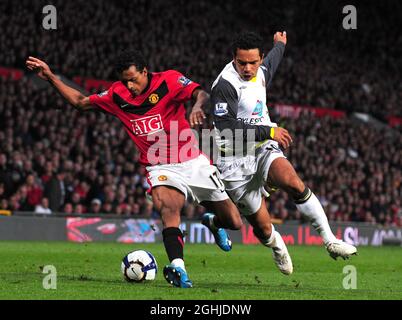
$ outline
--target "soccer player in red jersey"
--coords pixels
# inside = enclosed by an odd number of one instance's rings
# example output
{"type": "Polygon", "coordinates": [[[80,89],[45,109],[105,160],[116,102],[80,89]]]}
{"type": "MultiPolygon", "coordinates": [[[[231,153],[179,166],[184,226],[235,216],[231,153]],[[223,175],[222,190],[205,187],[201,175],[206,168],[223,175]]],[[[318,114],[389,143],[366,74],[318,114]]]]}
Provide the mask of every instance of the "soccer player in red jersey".
{"type": "Polygon", "coordinates": [[[204,117],[203,107],[209,103],[209,95],[196,84],[178,72],[171,70],[157,73],[149,72],[142,54],[135,50],[128,50],[121,53],[117,59],[115,68],[119,78],[107,91],[97,95],[86,96],[64,83],[53,73],[45,62],[30,56],[26,62],[27,68],[36,72],[39,77],[47,81],[71,104],[81,110],[99,109],[115,116],[121,121],[130,137],[140,151],[140,162],[146,166],[151,187],[150,191],[155,208],[160,212],[163,225],[163,240],[170,264],[164,267],[164,275],[167,281],[175,286],[185,288],[192,287],[192,283],[188,278],[183,259],[183,234],[179,228],[181,211],[187,199],[201,204],[217,215],[204,215],[203,223],[214,233],[216,242],[223,251],[231,250],[231,242],[224,228],[235,230],[241,229],[242,221],[238,210],[229,198],[220,179],[218,170],[211,164],[209,159],[198,149],[196,140],[185,117],[184,102],[191,100],[195,101],[190,117],[190,125],[201,123],[204,117]]]}

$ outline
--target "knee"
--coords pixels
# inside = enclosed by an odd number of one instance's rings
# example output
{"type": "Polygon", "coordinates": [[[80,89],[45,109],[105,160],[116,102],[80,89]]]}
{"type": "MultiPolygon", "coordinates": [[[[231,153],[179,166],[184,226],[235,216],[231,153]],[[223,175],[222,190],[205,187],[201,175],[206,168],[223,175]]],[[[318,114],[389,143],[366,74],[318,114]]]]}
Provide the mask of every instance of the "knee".
{"type": "Polygon", "coordinates": [[[235,204],[229,200],[221,203],[216,203],[212,210],[216,214],[218,219],[220,223],[220,226],[226,229],[235,230],[239,230],[243,227],[243,222],[239,211],[235,204]]]}
{"type": "Polygon", "coordinates": [[[242,228],[243,224],[243,222],[240,216],[233,216],[228,223],[228,229],[233,230],[240,230],[242,228]]]}

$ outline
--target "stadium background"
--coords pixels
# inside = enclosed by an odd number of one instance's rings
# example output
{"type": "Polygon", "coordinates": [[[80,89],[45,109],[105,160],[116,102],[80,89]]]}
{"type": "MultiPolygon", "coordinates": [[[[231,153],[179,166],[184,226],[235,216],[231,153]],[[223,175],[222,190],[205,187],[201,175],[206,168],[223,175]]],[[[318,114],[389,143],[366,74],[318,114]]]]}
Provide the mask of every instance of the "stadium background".
{"type": "MultiPolygon", "coordinates": [[[[371,225],[402,227],[402,109],[401,105],[402,39],[399,15],[402,5],[396,1],[374,2],[355,2],[358,14],[358,30],[344,30],[342,8],[347,2],[301,1],[181,1],[154,1],[138,0],[119,3],[112,1],[52,1],[58,12],[57,30],[44,30],[42,26],[42,9],[48,1],[0,1],[0,4],[0,168],[0,210],[18,212],[112,215],[123,217],[158,219],[158,214],[144,196],[147,185],[144,168],[137,164],[138,152],[117,120],[98,112],[80,113],[69,106],[51,89],[25,70],[24,63],[29,54],[46,60],[53,70],[89,93],[105,90],[114,77],[112,70],[114,56],[121,48],[136,47],[143,51],[153,72],[175,68],[210,91],[211,82],[230,59],[230,40],[240,30],[253,30],[261,33],[266,40],[266,53],[272,46],[272,37],[275,31],[287,30],[288,46],[268,94],[271,116],[291,132],[295,141],[287,155],[308,186],[317,193],[331,222],[364,222],[371,225]]],[[[269,200],[270,211],[277,220],[300,220],[300,216],[285,193],[277,192],[269,200]]],[[[188,204],[182,211],[183,218],[196,219],[204,212],[203,208],[188,204]]],[[[211,128],[212,123],[209,115],[203,128],[211,128]]]]}
{"type": "MultiPolygon", "coordinates": [[[[102,307],[117,311],[149,317],[149,304],[132,300],[150,299],[159,305],[160,300],[241,300],[340,299],[401,300],[402,186],[402,133],[401,82],[402,62],[401,3],[397,1],[330,1],[308,0],[187,1],[179,0],[84,1],[0,0],[0,300],[18,300],[18,308],[12,307],[13,315],[27,309],[32,317],[33,305],[21,309],[21,300],[118,300],[129,299],[129,305],[112,309],[103,301],[91,308],[64,308],[63,312],[100,311],[102,307]],[[305,181],[315,192],[323,204],[336,237],[358,246],[359,256],[346,261],[331,261],[321,239],[309,224],[302,220],[285,193],[276,192],[269,201],[270,210],[292,257],[296,272],[287,278],[278,272],[266,248],[258,244],[250,226],[245,224],[239,232],[230,233],[235,245],[228,255],[213,244],[213,236],[198,220],[204,209],[188,204],[183,210],[182,228],[185,232],[185,259],[195,287],[184,294],[167,284],[160,274],[153,283],[129,284],[122,279],[120,265],[123,256],[137,248],[151,251],[160,267],[169,262],[161,241],[161,223],[158,214],[144,196],[147,185],[144,168],[138,165],[138,153],[118,121],[100,112],[81,113],[65,103],[55,91],[25,69],[25,61],[29,54],[44,59],[63,80],[88,94],[103,91],[114,79],[112,68],[116,52],[127,47],[138,47],[145,53],[152,71],[177,69],[209,91],[212,81],[231,57],[230,41],[241,30],[258,31],[266,38],[265,53],[272,47],[272,37],[275,31],[287,30],[288,46],[267,97],[271,116],[292,133],[294,143],[287,155],[305,181]],[[57,9],[57,30],[44,30],[42,8],[52,3],[57,9]],[[354,4],[357,10],[357,30],[344,30],[342,7],[354,4]],[[44,284],[47,266],[57,267],[57,290],[46,290],[44,284]],[[353,266],[357,272],[357,287],[353,290],[345,289],[345,267],[353,266]]],[[[358,312],[369,307],[383,313],[384,309],[371,302],[362,308],[353,308],[358,312]]],[[[211,128],[212,120],[209,114],[203,128],[211,128]]],[[[270,304],[270,313],[284,310],[270,304]]],[[[46,308],[38,304],[42,316],[46,308]]],[[[265,301],[260,310],[267,313],[265,301]]]]}

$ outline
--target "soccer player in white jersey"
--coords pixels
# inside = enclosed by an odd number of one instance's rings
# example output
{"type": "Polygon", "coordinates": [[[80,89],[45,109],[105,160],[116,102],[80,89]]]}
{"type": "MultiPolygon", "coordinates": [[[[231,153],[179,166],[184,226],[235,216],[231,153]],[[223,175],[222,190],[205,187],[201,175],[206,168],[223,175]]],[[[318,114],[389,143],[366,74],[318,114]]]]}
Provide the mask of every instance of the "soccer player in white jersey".
{"type": "Polygon", "coordinates": [[[286,149],[291,145],[292,139],[288,131],[271,122],[266,103],[266,92],[282,58],[287,40],[286,32],[276,32],[274,36],[274,46],[267,56],[263,56],[263,39],[252,31],[241,34],[232,44],[233,61],[226,65],[212,85],[211,102],[214,109],[214,122],[216,133],[216,141],[220,151],[217,163],[227,191],[242,213],[253,227],[254,233],[263,245],[272,248],[275,261],[282,272],[289,275],[292,271],[292,264],[285,245],[281,237],[275,230],[266,207],[265,199],[273,189],[282,189],[291,196],[298,210],[306,217],[321,236],[328,252],[335,259],[340,256],[344,259],[357,252],[356,248],[336,238],[331,230],[325,213],[319,201],[312,191],[304,184],[282,152],[281,148],[286,149]],[[236,130],[240,129],[242,133],[240,147],[247,152],[237,152],[239,145],[236,139],[226,139],[224,132],[236,130]],[[254,134],[253,142],[247,141],[247,133],[250,129],[254,134]]]}

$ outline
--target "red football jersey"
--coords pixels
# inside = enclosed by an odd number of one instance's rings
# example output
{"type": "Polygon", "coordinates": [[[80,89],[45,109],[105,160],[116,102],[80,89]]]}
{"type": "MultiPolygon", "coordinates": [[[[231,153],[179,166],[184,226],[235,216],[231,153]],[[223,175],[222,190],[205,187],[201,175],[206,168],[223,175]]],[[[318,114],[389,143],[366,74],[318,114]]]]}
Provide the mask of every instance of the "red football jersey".
{"type": "Polygon", "coordinates": [[[91,95],[89,98],[92,105],[96,106],[120,119],[129,135],[140,151],[140,162],[145,165],[151,165],[173,163],[178,163],[196,158],[200,153],[198,144],[185,117],[186,113],[184,103],[191,99],[193,91],[200,86],[186,78],[180,73],[173,70],[149,74],[150,80],[145,92],[135,98],[121,81],[116,82],[106,91],[100,94],[91,95]]]}

